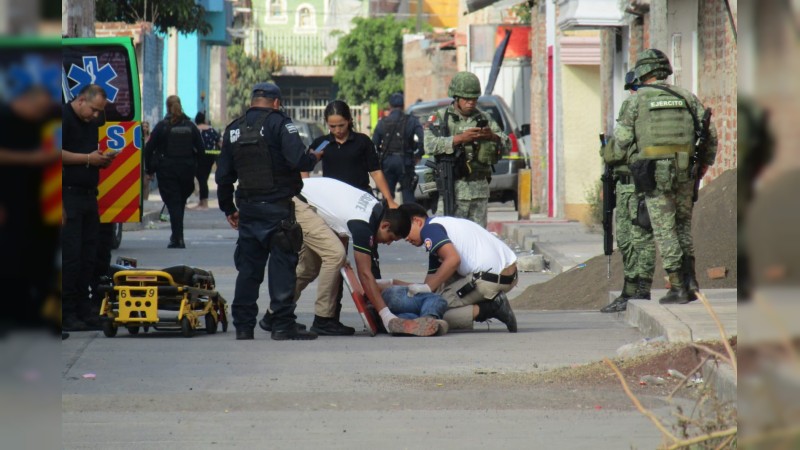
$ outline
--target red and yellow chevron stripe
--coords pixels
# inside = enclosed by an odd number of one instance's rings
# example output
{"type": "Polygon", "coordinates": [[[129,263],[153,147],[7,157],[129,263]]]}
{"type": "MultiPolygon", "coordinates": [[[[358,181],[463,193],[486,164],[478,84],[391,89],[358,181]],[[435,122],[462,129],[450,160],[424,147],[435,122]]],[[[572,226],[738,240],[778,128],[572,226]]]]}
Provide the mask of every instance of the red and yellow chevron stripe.
{"type": "MultiPolygon", "coordinates": [[[[63,211],[62,194],[62,164],[60,159],[57,162],[45,167],[43,172],[42,187],[40,194],[40,203],[43,220],[46,224],[53,225],[60,225],[62,220],[63,211]]],[[[55,152],[60,150],[61,144],[60,134],[61,132],[61,120],[49,122],[44,128],[43,135],[42,148],[46,151],[50,151],[55,152]]]]}
{"type": "Polygon", "coordinates": [[[129,122],[111,122],[100,128],[99,151],[104,152],[110,149],[120,150],[111,166],[100,171],[100,181],[98,187],[98,203],[101,222],[105,223],[114,222],[139,222],[141,218],[141,186],[142,160],[140,132],[140,123],[135,121],[129,122]]]}

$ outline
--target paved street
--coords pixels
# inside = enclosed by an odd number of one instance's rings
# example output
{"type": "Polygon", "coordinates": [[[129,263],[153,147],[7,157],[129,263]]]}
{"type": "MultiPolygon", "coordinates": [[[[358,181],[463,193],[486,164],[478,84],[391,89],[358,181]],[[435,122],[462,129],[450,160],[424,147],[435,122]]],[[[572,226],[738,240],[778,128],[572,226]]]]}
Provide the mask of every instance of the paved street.
{"type": "MultiPolygon", "coordinates": [[[[617,348],[642,336],[618,318],[594,312],[521,312],[517,313],[520,331],[510,335],[502,324],[477,325],[475,331],[431,338],[370,337],[362,332],[353,337],[325,337],[309,342],[277,342],[257,328],[255,341],[236,342],[232,330],[211,336],[201,332],[190,340],[166,331],[130,337],[123,328],[113,340],[98,332],[75,333],[62,344],[63,440],[65,448],[367,448],[371,445],[385,449],[404,448],[653,448],[660,442],[659,433],[645,417],[636,412],[620,388],[525,384],[526,378],[550,369],[589,362],[614,355],[617,348]],[[83,378],[87,373],[97,374],[93,381],[83,378]]],[[[167,250],[168,224],[157,224],[156,228],[125,232],[119,254],[137,258],[141,267],[160,267],[184,263],[212,270],[221,293],[231,301],[236,273],[231,263],[236,237],[218,210],[187,213],[186,250],[167,250]]],[[[384,275],[415,281],[423,278],[427,260],[424,251],[401,242],[380,249],[384,275]]],[[[298,304],[299,322],[311,324],[315,284],[310,285],[298,304]]],[[[344,301],[343,323],[363,328],[351,302],[344,301]]],[[[669,415],[669,408],[655,397],[644,397],[643,401],[659,415],[669,415]]],[[[522,274],[520,293],[525,286],[551,278],[546,274],[522,274]]],[[[265,282],[259,304],[262,312],[268,302],[265,282]]]]}

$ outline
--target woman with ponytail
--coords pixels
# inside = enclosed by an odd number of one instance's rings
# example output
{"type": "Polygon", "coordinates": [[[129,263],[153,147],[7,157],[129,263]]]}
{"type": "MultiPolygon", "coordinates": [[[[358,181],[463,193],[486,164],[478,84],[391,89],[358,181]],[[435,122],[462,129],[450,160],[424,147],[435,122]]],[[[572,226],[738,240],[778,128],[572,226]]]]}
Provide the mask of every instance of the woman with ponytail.
{"type": "Polygon", "coordinates": [[[206,151],[200,131],[184,113],[179,96],[171,95],[165,100],[168,114],[155,126],[145,147],[145,167],[148,175],[157,174],[160,194],[169,212],[172,232],[168,248],[185,248],[183,232],[183,222],[186,202],[194,189],[194,179],[198,158],[206,151]]]}

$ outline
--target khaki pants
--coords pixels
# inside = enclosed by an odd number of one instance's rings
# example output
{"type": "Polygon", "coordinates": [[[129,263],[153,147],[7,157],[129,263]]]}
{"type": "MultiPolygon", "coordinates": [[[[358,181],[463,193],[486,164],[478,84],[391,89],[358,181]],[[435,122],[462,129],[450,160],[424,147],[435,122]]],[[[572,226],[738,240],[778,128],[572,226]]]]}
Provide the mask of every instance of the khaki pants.
{"type": "Polygon", "coordinates": [[[509,284],[500,284],[479,279],[475,280],[476,288],[471,292],[462,298],[457,295],[457,291],[472,280],[472,275],[462,277],[456,273],[436,292],[443,296],[447,302],[448,308],[444,315],[444,319],[448,324],[451,330],[464,329],[469,330],[473,328],[474,320],[474,305],[478,303],[492,300],[500,293],[507,293],[517,285],[518,279],[509,284]]]}
{"type": "Polygon", "coordinates": [[[302,226],[304,243],[299,253],[299,259],[296,271],[297,279],[295,293],[295,302],[299,299],[301,293],[313,280],[318,279],[317,296],[315,304],[315,312],[317,316],[329,318],[334,317],[336,312],[338,294],[342,281],[339,269],[344,266],[346,259],[345,249],[340,239],[315,211],[306,203],[298,199],[294,199],[296,220],[302,226]]]}

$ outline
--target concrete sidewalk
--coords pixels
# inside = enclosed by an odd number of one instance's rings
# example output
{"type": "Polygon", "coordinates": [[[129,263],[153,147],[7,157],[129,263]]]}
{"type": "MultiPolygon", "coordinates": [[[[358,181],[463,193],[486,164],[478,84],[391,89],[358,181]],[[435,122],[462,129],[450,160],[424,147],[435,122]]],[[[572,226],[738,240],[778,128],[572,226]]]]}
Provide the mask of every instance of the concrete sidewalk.
{"type": "MultiPolygon", "coordinates": [[[[582,223],[553,219],[540,216],[528,221],[515,221],[511,215],[490,214],[490,220],[494,218],[487,228],[527,250],[542,254],[554,273],[563,272],[602,253],[602,234],[590,232],[582,223]]],[[[657,300],[666,294],[666,290],[652,290],[652,301],[639,300],[630,302],[625,313],[618,313],[617,316],[638,329],[646,337],[664,336],[669,342],[682,343],[717,340],[721,339],[717,326],[703,305],[698,301],[683,305],[660,305],[657,300]]],[[[737,336],[737,310],[736,289],[717,289],[703,291],[709,300],[728,337],[737,336]]],[[[734,373],[729,366],[709,362],[704,368],[704,378],[716,386],[718,394],[724,401],[735,401],[737,385],[734,373]]],[[[620,292],[609,292],[608,297],[610,303],[620,292]]],[[[664,274],[655,274],[656,279],[664,274]]]]}

